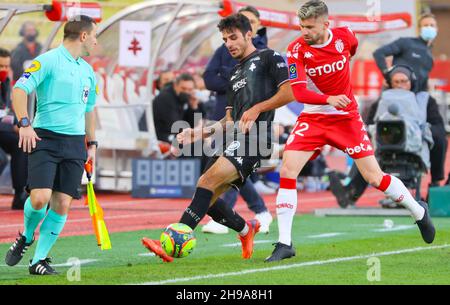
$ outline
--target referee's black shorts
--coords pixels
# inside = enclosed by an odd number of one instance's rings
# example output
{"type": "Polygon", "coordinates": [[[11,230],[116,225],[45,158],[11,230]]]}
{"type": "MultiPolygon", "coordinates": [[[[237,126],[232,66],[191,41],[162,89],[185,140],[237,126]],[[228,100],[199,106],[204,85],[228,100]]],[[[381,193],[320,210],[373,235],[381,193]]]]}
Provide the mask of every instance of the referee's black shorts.
{"type": "Polygon", "coordinates": [[[85,135],[66,135],[57,133],[44,129],[36,128],[35,130],[41,140],[36,142],[36,148],[32,150],[28,157],[28,190],[44,188],[67,194],[76,199],[81,199],[81,181],[84,168],[84,164],[87,158],[87,153],[85,145],[85,135]]]}

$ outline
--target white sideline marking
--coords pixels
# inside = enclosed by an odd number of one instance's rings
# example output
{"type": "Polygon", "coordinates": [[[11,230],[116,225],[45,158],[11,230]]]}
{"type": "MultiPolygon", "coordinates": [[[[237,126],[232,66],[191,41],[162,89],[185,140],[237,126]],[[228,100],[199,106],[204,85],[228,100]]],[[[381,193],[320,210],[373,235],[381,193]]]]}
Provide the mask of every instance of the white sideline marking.
{"type": "Polygon", "coordinates": [[[142,253],[138,254],[138,256],[144,257],[155,256],[155,253],[142,253]]]}
{"type": "MultiPolygon", "coordinates": [[[[172,214],[176,213],[179,214],[180,212],[176,210],[172,211],[156,212],[143,213],[139,213],[139,211],[138,211],[134,214],[119,215],[111,216],[105,216],[104,219],[105,221],[119,219],[124,219],[137,217],[150,216],[148,217],[154,216],[172,214]]],[[[79,219],[67,220],[66,223],[73,223],[88,222],[92,222],[92,218],[81,218],[79,219]]],[[[23,227],[23,223],[18,223],[16,224],[0,225],[0,228],[5,228],[16,227],[20,228],[23,227]]]]}
{"type": "Polygon", "coordinates": [[[414,225],[400,225],[390,228],[384,228],[371,230],[374,232],[387,232],[398,231],[411,229],[417,227],[414,225]]]}
{"type": "Polygon", "coordinates": [[[254,273],[288,269],[295,268],[318,265],[322,265],[342,262],[363,259],[367,259],[371,257],[378,256],[385,256],[401,254],[421,251],[439,249],[446,248],[450,247],[447,243],[443,245],[426,247],[420,247],[391,251],[362,255],[347,257],[343,257],[326,260],[305,262],[301,263],[292,264],[269,267],[256,269],[250,269],[233,272],[214,274],[210,274],[202,275],[191,277],[177,278],[159,281],[149,282],[142,283],[137,285],[159,285],[171,283],[186,282],[197,280],[207,279],[214,278],[222,278],[232,276],[239,276],[254,273]]]}
{"type": "Polygon", "coordinates": [[[308,238],[322,238],[333,237],[341,235],[345,234],[344,233],[338,232],[330,232],[332,233],[327,233],[315,235],[310,235],[306,237],[308,238]]]}
{"type": "MultiPolygon", "coordinates": [[[[256,240],[255,239],[254,244],[273,243],[275,242],[272,240],[256,240]]],[[[241,243],[239,242],[237,243],[233,243],[221,245],[224,247],[234,247],[241,246],[241,243]]]]}
{"type": "MultiPolygon", "coordinates": [[[[80,262],[80,265],[84,265],[99,261],[101,260],[97,259],[82,259],[78,262],[80,262]]],[[[52,267],[71,267],[74,265],[70,263],[65,262],[67,263],[53,264],[52,263],[52,267]]],[[[25,265],[21,264],[19,265],[14,266],[16,267],[29,267],[29,265],[25,265]]],[[[2,264],[1,267],[11,267],[5,264],[2,264]]]]}

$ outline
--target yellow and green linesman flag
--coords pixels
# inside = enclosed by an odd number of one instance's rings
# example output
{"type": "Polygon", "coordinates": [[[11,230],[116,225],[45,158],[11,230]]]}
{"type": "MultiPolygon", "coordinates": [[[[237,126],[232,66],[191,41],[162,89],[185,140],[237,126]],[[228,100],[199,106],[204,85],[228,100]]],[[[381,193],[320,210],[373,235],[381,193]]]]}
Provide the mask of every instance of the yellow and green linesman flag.
{"type": "Polygon", "coordinates": [[[103,210],[99,204],[96,198],[94,190],[92,180],[91,182],[92,165],[86,162],[85,167],[88,179],[87,190],[87,203],[89,207],[90,216],[92,217],[94,231],[97,239],[97,243],[101,250],[106,250],[111,249],[111,244],[108,231],[104,219],[103,210]]]}

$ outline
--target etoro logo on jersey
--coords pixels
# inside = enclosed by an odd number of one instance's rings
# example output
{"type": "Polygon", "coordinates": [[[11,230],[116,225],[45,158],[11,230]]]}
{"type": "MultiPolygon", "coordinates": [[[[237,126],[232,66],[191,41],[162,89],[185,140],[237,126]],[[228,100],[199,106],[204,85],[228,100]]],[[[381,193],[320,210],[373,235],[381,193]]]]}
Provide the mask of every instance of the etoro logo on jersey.
{"type": "Polygon", "coordinates": [[[342,56],[342,60],[337,61],[330,64],[321,65],[314,68],[308,68],[305,64],[305,69],[307,74],[312,77],[317,76],[321,76],[324,74],[328,74],[343,70],[347,61],[347,59],[343,54],[342,56]]]}

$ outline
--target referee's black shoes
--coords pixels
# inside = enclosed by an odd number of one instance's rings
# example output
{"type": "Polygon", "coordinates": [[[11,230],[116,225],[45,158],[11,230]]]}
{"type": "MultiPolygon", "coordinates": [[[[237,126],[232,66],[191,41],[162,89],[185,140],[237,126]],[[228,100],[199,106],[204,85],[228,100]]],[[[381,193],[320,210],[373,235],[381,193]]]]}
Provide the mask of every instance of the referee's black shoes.
{"type": "Polygon", "coordinates": [[[30,243],[26,243],[26,237],[19,232],[19,236],[16,239],[16,240],[9,249],[6,255],[5,259],[5,263],[9,266],[13,266],[20,262],[23,256],[34,241],[34,238],[30,243]]]}
{"type": "Polygon", "coordinates": [[[44,259],[39,261],[33,265],[31,265],[31,260],[30,262],[29,269],[29,273],[32,275],[58,275],[58,272],[57,272],[48,264],[52,262],[50,258],[46,258],[44,259]]]}

